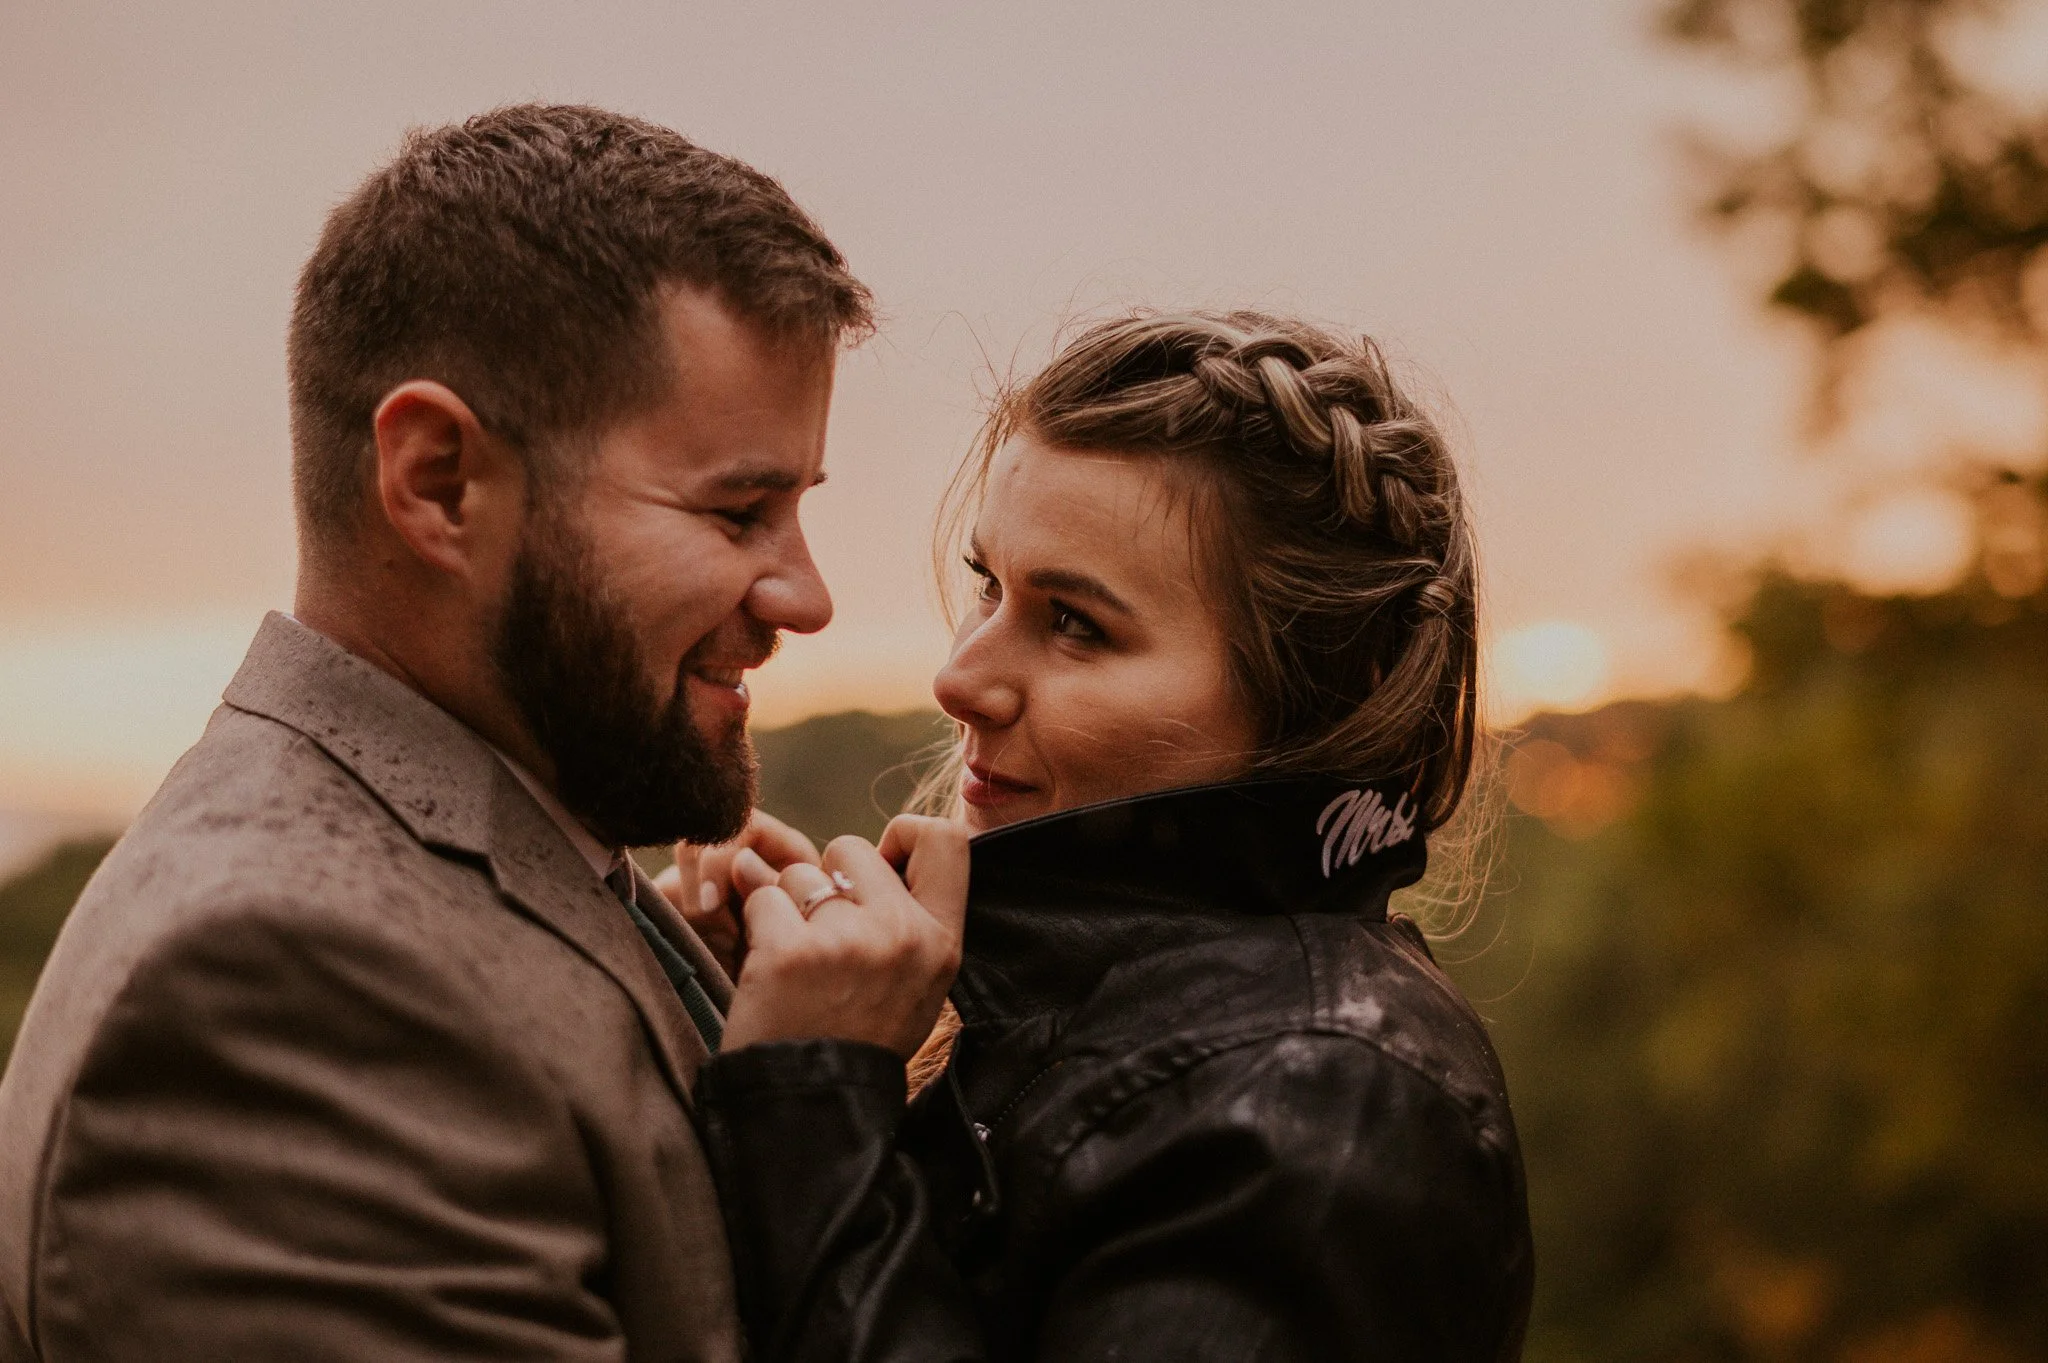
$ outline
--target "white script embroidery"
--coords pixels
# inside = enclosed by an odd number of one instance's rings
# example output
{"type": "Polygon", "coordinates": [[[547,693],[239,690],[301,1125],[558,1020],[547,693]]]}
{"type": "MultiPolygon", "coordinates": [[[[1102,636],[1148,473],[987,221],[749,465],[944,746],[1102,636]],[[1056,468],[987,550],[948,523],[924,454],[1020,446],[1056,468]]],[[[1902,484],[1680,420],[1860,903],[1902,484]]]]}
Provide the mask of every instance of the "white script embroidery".
{"type": "Polygon", "coordinates": [[[1410,806],[1407,793],[1400,795],[1392,807],[1386,804],[1377,790],[1351,790],[1341,793],[1324,808],[1315,825],[1316,833],[1325,835],[1321,866],[1326,879],[1337,869],[1353,865],[1367,852],[1375,853],[1409,840],[1415,833],[1415,810],[1410,806]]]}

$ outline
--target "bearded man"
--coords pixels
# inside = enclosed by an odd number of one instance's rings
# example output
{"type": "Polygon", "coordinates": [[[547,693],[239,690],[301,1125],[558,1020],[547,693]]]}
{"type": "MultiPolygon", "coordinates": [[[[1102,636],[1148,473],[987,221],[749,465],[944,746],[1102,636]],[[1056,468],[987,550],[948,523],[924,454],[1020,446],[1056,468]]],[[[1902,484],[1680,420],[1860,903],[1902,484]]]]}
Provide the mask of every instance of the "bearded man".
{"type": "Polygon", "coordinates": [[[800,499],[820,478],[836,351],[870,326],[869,298],[834,248],[773,180],[664,129],[594,109],[525,105],[419,134],[333,212],[300,281],[288,344],[300,576],[293,615],[267,618],[213,720],[86,889],[45,970],[0,1093],[0,1360],[736,1360],[740,1350],[727,1248],[690,1109],[693,1076],[720,1049],[805,1041],[809,1076],[871,1075],[925,1035],[957,958],[965,844],[899,834],[919,895],[866,843],[834,843],[807,894],[794,870],[817,855],[797,835],[756,819],[745,836],[818,915],[762,918],[736,990],[684,921],[622,853],[629,845],[730,840],[746,826],[753,791],[743,675],[771,655],[779,632],[822,629],[832,609],[797,522],[800,499]]]}

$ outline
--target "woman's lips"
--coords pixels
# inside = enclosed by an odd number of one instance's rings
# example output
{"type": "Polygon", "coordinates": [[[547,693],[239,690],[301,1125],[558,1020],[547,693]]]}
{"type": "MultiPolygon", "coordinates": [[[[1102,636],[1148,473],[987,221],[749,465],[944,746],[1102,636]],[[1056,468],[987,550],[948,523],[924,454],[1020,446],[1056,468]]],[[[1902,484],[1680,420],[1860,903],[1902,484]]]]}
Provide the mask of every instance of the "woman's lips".
{"type": "Polygon", "coordinates": [[[1038,793],[1037,787],[970,764],[961,788],[962,799],[970,805],[982,808],[991,808],[1038,793]]]}

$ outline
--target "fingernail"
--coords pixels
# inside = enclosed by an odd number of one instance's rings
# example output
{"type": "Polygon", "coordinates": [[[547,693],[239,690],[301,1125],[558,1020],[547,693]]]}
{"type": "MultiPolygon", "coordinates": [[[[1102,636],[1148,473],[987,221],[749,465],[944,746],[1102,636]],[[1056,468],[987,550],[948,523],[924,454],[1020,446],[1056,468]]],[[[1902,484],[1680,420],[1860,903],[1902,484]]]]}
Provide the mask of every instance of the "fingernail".
{"type": "Polygon", "coordinates": [[[700,884],[699,900],[701,909],[707,914],[714,913],[721,907],[723,897],[719,887],[707,881],[700,884]]]}

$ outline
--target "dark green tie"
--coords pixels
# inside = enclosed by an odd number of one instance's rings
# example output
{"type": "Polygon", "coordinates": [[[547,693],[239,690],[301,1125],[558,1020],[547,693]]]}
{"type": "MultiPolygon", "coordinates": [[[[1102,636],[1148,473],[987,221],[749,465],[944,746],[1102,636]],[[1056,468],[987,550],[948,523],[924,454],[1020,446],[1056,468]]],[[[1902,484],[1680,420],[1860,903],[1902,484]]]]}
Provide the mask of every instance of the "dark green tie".
{"type": "Polygon", "coordinates": [[[623,859],[606,878],[607,884],[624,905],[638,930],[651,949],[709,1050],[716,1054],[722,1041],[723,1019],[707,993],[699,982],[695,970],[660,931],[638,904],[632,865],[623,859]]]}

